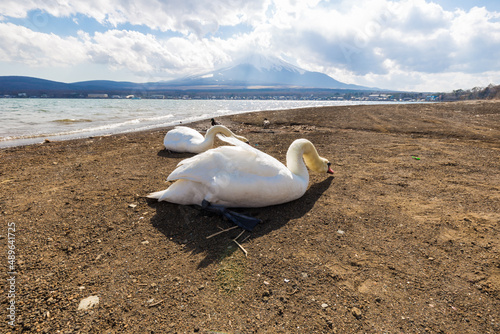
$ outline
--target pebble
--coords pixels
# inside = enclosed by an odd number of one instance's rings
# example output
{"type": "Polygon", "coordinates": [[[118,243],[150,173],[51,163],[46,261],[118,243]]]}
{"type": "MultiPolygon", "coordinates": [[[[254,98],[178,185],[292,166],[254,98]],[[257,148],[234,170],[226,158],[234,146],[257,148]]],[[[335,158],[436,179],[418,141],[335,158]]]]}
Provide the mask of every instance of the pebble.
{"type": "Polygon", "coordinates": [[[128,207],[130,208],[134,208],[138,206],[135,204],[129,204],[128,207]]]}
{"type": "Polygon", "coordinates": [[[99,303],[99,297],[97,296],[89,296],[89,297],[82,299],[79,304],[78,309],[79,310],[87,310],[92,308],[98,305],[99,303]]]}
{"type": "Polygon", "coordinates": [[[353,307],[351,310],[351,312],[356,319],[360,319],[362,315],[362,313],[360,309],[356,307],[353,307]]]}
{"type": "Polygon", "coordinates": [[[327,308],[329,305],[325,303],[324,303],[320,306],[323,308],[327,308]]]}

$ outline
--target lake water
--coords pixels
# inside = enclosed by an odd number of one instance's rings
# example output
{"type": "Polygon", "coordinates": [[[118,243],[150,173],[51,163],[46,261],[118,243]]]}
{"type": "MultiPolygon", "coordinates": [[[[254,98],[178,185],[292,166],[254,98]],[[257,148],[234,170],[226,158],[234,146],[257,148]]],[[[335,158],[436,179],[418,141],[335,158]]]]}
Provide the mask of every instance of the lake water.
{"type": "Polygon", "coordinates": [[[226,115],[255,111],[299,108],[306,107],[331,106],[367,104],[379,104],[383,102],[365,101],[312,101],[259,100],[164,100],[144,99],[140,100],[124,99],[5,99],[0,99],[0,147],[7,147],[24,145],[42,142],[46,139],[53,140],[63,140],[152,129],[184,123],[226,115]]]}

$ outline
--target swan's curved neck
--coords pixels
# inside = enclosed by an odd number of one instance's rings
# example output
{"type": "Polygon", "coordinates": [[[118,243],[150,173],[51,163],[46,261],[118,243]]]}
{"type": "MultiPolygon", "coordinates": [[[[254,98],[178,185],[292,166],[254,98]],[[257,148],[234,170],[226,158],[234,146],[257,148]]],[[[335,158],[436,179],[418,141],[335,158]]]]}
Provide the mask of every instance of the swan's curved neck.
{"type": "Polygon", "coordinates": [[[313,144],[309,141],[305,139],[298,139],[293,142],[288,149],[286,158],[287,164],[288,169],[294,174],[308,180],[309,176],[306,166],[313,166],[322,161],[316,150],[313,144]]]}
{"type": "Polygon", "coordinates": [[[203,146],[207,146],[207,149],[208,148],[212,147],[216,134],[221,133],[224,135],[229,136],[233,135],[231,131],[225,127],[220,125],[214,125],[216,126],[212,126],[207,132],[206,131],[205,138],[201,144],[203,146]]]}
{"type": "Polygon", "coordinates": [[[226,127],[222,125],[217,125],[213,126],[206,132],[205,137],[203,144],[206,145],[212,145],[216,135],[220,133],[221,134],[227,137],[231,137],[232,136],[238,139],[243,141],[247,141],[245,137],[239,136],[235,134],[230,130],[226,127]]]}
{"type": "Polygon", "coordinates": [[[208,138],[212,140],[214,139],[216,134],[220,133],[226,136],[234,136],[234,132],[233,134],[229,129],[224,126],[220,125],[214,125],[216,126],[212,126],[206,133],[205,138],[206,140],[208,138]]]}

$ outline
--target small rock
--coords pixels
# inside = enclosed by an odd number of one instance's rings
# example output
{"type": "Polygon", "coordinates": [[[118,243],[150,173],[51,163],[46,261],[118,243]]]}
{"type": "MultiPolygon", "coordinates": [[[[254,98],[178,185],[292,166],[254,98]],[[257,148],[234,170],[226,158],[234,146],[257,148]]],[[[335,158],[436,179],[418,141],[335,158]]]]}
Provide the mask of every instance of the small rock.
{"type": "Polygon", "coordinates": [[[323,308],[327,308],[329,305],[325,303],[324,303],[320,306],[323,308]]]}
{"type": "Polygon", "coordinates": [[[142,241],[141,244],[145,245],[150,243],[149,242],[148,240],[144,240],[146,241],[142,241]]]}
{"type": "Polygon", "coordinates": [[[351,310],[351,312],[356,319],[360,319],[362,317],[362,313],[360,309],[356,307],[353,307],[351,310]]]}
{"type": "Polygon", "coordinates": [[[89,296],[89,297],[82,299],[79,304],[78,309],[79,310],[87,310],[92,308],[98,305],[99,303],[99,297],[97,296],[89,296]]]}
{"type": "Polygon", "coordinates": [[[346,234],[345,233],[343,230],[339,229],[337,230],[337,234],[342,235],[346,234]]]}
{"type": "Polygon", "coordinates": [[[129,204],[128,207],[130,208],[134,208],[138,206],[135,204],[129,204]]]}
{"type": "Polygon", "coordinates": [[[308,276],[308,274],[303,272],[302,274],[301,272],[302,278],[307,278],[308,276]]]}

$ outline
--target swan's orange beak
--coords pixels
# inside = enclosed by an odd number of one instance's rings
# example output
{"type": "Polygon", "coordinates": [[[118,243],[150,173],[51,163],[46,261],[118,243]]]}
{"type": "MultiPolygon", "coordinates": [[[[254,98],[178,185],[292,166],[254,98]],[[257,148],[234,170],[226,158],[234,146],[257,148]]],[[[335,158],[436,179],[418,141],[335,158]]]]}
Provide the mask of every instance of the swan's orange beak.
{"type": "Polygon", "coordinates": [[[331,163],[328,163],[328,168],[327,173],[332,174],[335,172],[331,169],[331,163]]]}

